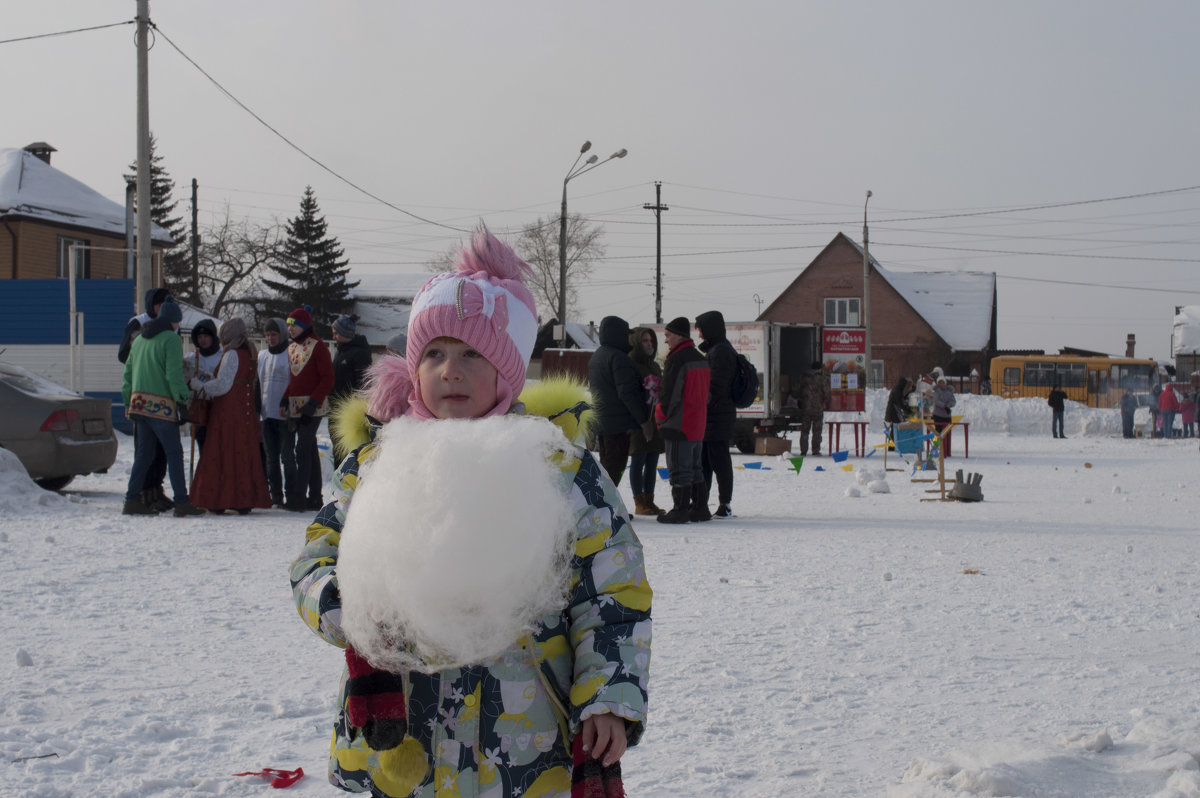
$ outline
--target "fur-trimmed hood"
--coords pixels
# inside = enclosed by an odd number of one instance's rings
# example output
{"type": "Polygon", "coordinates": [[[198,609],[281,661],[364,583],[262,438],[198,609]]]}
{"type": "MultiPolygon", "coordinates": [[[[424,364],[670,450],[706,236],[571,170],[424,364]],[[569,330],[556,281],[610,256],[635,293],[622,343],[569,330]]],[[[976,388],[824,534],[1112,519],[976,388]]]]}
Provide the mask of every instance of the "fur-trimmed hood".
{"type": "MultiPolygon", "coordinates": [[[[364,388],[348,397],[336,407],[330,418],[329,427],[335,451],[340,458],[371,440],[385,422],[404,414],[410,386],[407,367],[403,358],[389,355],[378,359],[369,370],[364,388]]],[[[543,416],[557,425],[570,442],[580,445],[592,415],[590,393],[586,385],[567,376],[558,376],[534,382],[528,382],[509,412],[543,416]]]]}

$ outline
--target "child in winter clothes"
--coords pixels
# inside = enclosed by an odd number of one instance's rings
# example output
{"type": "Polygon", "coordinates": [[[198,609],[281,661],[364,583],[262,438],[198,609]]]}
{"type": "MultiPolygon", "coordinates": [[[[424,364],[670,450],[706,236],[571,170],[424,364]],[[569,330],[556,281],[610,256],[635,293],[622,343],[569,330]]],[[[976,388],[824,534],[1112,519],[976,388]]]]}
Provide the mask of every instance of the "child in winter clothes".
{"type": "MultiPolygon", "coordinates": [[[[475,424],[480,432],[503,428],[523,439],[547,428],[544,420],[523,416],[519,397],[536,333],[535,303],[522,281],[529,268],[505,245],[482,229],[458,258],[455,271],[434,276],[414,299],[404,358],[387,354],[372,367],[366,391],[370,441],[352,449],[334,477],[334,500],[323,508],[306,533],[307,543],[290,571],[294,595],[301,617],[323,640],[348,649],[330,761],[330,782],[344,789],[386,796],[564,796],[578,794],[580,781],[599,779],[593,769],[615,765],[627,746],[636,744],[644,727],[650,639],[650,598],[640,548],[614,487],[591,454],[555,432],[557,452],[544,463],[548,480],[572,518],[563,530],[565,592],[557,594],[556,609],[540,613],[525,633],[504,640],[497,651],[468,661],[430,655],[422,648],[418,618],[409,625],[357,620],[354,602],[365,590],[353,581],[355,556],[385,558],[383,550],[352,556],[356,545],[380,530],[361,526],[371,504],[351,507],[356,495],[372,502],[395,454],[404,462],[437,457],[435,450],[475,424]],[[405,438],[420,438],[426,448],[409,453],[405,438]]],[[[386,535],[415,541],[403,557],[424,558],[454,533],[483,545],[514,535],[500,509],[489,528],[436,531],[405,528],[405,512],[396,516],[386,535]]],[[[445,517],[487,484],[459,484],[463,473],[452,470],[428,481],[429,502],[445,517]]],[[[513,584],[486,596],[474,595],[470,579],[447,573],[453,604],[502,601],[513,584]]],[[[389,484],[381,490],[397,492],[406,486],[389,484]]]]}

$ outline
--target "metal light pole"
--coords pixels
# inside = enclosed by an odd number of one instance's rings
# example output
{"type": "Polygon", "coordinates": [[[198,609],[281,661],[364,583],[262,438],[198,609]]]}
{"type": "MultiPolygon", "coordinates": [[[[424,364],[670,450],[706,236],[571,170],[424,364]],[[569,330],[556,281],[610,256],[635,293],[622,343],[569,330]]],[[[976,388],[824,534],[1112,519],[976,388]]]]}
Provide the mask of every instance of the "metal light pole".
{"type": "Polygon", "coordinates": [[[560,271],[558,320],[562,331],[559,345],[565,348],[567,344],[566,312],[567,296],[567,261],[566,257],[567,219],[567,185],[570,180],[599,166],[613,159],[624,158],[627,154],[627,150],[623,148],[601,161],[594,153],[580,165],[579,160],[592,146],[590,141],[585,141],[581,147],[578,156],[564,179],[561,208],[559,246],[560,271]]]}
{"type": "Polygon", "coordinates": [[[870,387],[872,356],[871,346],[870,309],[869,286],[870,271],[867,214],[867,204],[872,195],[871,191],[867,190],[864,205],[863,243],[863,301],[862,316],[865,333],[864,347],[865,351],[865,364],[864,389],[870,387]]]}

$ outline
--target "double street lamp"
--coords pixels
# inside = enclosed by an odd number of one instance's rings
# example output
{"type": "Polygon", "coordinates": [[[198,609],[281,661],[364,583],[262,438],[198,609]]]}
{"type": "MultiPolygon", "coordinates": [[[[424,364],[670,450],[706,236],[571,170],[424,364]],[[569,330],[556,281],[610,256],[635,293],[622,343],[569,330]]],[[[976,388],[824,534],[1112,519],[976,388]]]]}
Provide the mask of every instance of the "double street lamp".
{"type": "Polygon", "coordinates": [[[563,187],[560,222],[559,251],[560,268],[558,317],[561,328],[560,346],[566,348],[568,336],[566,324],[567,290],[567,260],[566,256],[567,224],[567,184],[574,178],[614,159],[623,158],[627,155],[627,150],[622,148],[603,160],[599,160],[598,155],[593,154],[580,165],[580,160],[591,148],[591,141],[585,141],[580,149],[579,154],[563,181],[563,187]]]}

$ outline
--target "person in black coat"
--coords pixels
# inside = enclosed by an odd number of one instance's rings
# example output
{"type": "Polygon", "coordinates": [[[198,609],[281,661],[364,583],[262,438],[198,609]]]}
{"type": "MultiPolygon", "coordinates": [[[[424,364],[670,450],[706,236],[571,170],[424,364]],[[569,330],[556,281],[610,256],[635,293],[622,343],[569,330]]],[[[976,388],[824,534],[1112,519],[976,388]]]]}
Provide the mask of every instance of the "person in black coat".
{"type": "MultiPolygon", "coordinates": [[[[733,471],[730,447],[733,436],[736,411],[732,396],[732,385],[737,372],[737,353],[727,338],[724,317],[718,310],[703,312],[696,319],[695,325],[702,341],[698,348],[707,356],[710,372],[709,394],[702,460],[705,482],[709,492],[715,475],[718,488],[718,502],[717,517],[727,517],[732,514],[730,509],[733,490],[733,471]]],[[[693,504],[693,520],[707,520],[713,516],[707,508],[707,492],[704,503],[698,508],[693,504]]]]}
{"type": "Polygon", "coordinates": [[[1122,423],[1122,432],[1124,438],[1131,439],[1135,437],[1134,430],[1134,422],[1135,412],[1138,405],[1136,397],[1132,391],[1126,390],[1119,400],[1119,405],[1122,423]]]}
{"type": "Polygon", "coordinates": [[[1054,438],[1065,438],[1064,427],[1064,421],[1065,401],[1068,395],[1062,390],[1060,385],[1056,383],[1052,388],[1048,398],[1048,404],[1052,411],[1052,434],[1054,438]]]}
{"type": "Polygon", "coordinates": [[[645,397],[642,379],[629,355],[631,349],[629,324],[617,316],[607,316],[601,320],[599,331],[600,345],[588,362],[588,376],[593,408],[592,429],[596,436],[600,463],[615,485],[619,484],[625,468],[629,452],[630,431],[640,429],[646,440],[650,440],[654,433],[654,425],[645,397]]]}
{"type": "Polygon", "coordinates": [[[892,425],[892,439],[895,440],[895,425],[903,423],[909,415],[910,409],[908,397],[914,389],[910,379],[901,376],[889,394],[885,411],[884,421],[892,425]]]}
{"type": "Polygon", "coordinates": [[[330,401],[342,400],[361,388],[364,382],[366,372],[372,364],[372,356],[369,344],[365,336],[358,334],[355,318],[342,314],[332,325],[333,337],[337,345],[336,354],[333,359],[334,384],[330,394],[330,401]]]}

